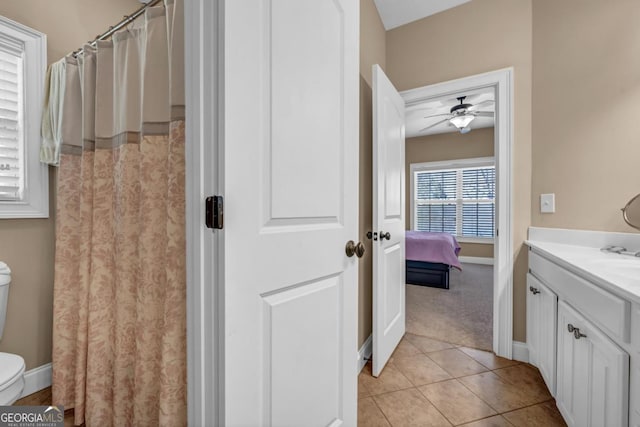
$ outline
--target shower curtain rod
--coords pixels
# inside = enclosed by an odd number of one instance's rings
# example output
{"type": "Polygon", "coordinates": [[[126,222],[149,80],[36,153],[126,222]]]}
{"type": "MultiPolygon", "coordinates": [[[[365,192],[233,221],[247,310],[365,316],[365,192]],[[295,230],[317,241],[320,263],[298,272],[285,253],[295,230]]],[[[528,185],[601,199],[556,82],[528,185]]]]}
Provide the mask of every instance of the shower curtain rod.
{"type": "MultiPolygon", "coordinates": [[[[144,13],[147,8],[155,5],[162,0],[151,0],[146,4],[141,7],[130,15],[125,15],[123,20],[114,26],[109,27],[109,29],[103,33],[99,35],[92,41],[87,43],[94,47],[96,46],[98,41],[106,39],[114,33],[128,24],[144,13]]],[[[73,57],[77,59],[77,56],[83,52],[83,48],[82,47],[72,53],[73,57]]]]}

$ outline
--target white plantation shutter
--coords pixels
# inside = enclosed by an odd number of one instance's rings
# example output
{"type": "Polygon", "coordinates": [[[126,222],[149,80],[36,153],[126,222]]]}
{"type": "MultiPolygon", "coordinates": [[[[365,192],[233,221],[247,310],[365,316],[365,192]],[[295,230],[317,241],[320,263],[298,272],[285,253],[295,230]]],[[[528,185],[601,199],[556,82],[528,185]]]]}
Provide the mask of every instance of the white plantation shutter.
{"type": "Polygon", "coordinates": [[[414,194],[414,229],[421,231],[446,232],[461,237],[493,238],[495,234],[495,166],[486,166],[487,160],[482,160],[480,166],[475,166],[441,169],[426,165],[424,170],[415,170],[412,175],[414,194]]]}
{"type": "Polygon", "coordinates": [[[23,127],[23,86],[24,82],[23,65],[23,59],[21,54],[0,50],[0,200],[22,200],[24,188],[24,158],[23,127]]]}
{"type": "Polygon", "coordinates": [[[38,31],[0,15],[0,220],[6,218],[47,218],[49,213],[48,178],[49,174],[48,166],[40,163],[39,156],[41,142],[40,127],[44,98],[46,61],[46,35],[38,31]]]}
{"type": "Polygon", "coordinates": [[[442,232],[448,232],[452,234],[456,234],[456,212],[457,182],[456,171],[450,170],[448,171],[422,172],[418,172],[415,178],[417,199],[416,208],[417,213],[416,220],[416,229],[421,231],[442,232]]]}
{"type": "Polygon", "coordinates": [[[483,237],[492,238],[494,235],[495,213],[495,166],[489,167],[464,169],[459,172],[462,174],[462,197],[461,236],[466,237],[483,237]]]}

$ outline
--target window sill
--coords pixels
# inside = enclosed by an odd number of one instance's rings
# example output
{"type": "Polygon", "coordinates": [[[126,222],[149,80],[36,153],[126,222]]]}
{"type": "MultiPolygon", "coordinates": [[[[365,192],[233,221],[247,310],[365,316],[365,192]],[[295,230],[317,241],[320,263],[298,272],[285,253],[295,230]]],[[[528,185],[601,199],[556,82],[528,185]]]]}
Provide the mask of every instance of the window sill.
{"type": "Polygon", "coordinates": [[[485,244],[492,244],[496,243],[494,238],[490,238],[468,237],[457,237],[456,235],[456,240],[460,243],[464,243],[485,244]]]}

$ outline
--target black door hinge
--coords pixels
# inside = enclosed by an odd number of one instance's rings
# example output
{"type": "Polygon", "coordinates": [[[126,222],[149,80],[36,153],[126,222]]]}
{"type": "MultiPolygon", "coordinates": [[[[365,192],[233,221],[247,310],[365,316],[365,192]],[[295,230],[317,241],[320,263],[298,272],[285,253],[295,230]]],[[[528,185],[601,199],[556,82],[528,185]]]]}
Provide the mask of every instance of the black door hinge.
{"type": "Polygon", "coordinates": [[[205,209],[205,222],[207,227],[213,229],[223,229],[223,196],[210,196],[206,198],[205,209]]]}

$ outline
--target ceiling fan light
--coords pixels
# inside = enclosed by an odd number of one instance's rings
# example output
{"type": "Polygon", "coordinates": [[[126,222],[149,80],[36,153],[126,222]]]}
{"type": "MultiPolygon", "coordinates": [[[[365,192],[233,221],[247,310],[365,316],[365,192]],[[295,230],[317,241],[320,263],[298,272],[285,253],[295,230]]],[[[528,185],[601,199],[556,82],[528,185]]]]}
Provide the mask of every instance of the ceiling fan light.
{"type": "Polygon", "coordinates": [[[468,126],[475,118],[475,116],[470,114],[465,114],[463,115],[458,115],[453,117],[449,120],[451,124],[453,124],[456,128],[461,129],[462,129],[468,126]]]}

